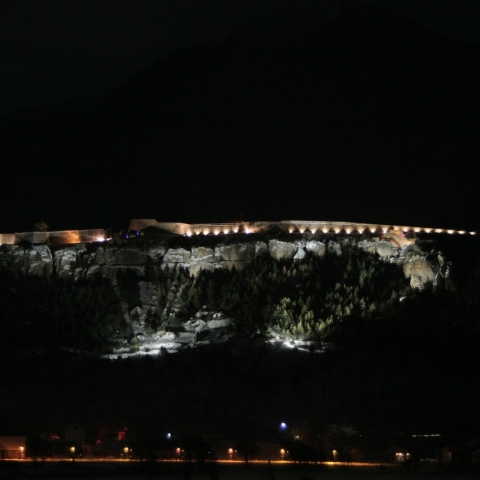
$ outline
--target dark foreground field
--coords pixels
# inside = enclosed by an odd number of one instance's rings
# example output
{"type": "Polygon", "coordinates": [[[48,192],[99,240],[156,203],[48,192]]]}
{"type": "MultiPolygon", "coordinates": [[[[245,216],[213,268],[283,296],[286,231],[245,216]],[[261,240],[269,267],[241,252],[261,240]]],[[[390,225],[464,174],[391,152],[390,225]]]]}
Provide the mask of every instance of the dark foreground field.
{"type": "Polygon", "coordinates": [[[313,480],[317,479],[328,480],[411,480],[434,478],[461,479],[478,478],[478,474],[466,472],[456,473],[446,473],[434,468],[417,472],[409,472],[401,467],[352,467],[348,466],[336,467],[326,467],[322,465],[262,464],[254,464],[247,466],[243,464],[232,465],[226,464],[216,464],[199,467],[186,464],[158,465],[151,466],[135,462],[129,463],[106,462],[86,463],[52,462],[36,468],[30,463],[0,462],[0,479],[19,480],[35,478],[42,479],[60,479],[64,480],[91,479],[99,480],[108,479],[119,479],[123,480],[144,479],[155,480],[159,479],[172,480],[234,480],[247,479],[270,480],[313,480]]]}

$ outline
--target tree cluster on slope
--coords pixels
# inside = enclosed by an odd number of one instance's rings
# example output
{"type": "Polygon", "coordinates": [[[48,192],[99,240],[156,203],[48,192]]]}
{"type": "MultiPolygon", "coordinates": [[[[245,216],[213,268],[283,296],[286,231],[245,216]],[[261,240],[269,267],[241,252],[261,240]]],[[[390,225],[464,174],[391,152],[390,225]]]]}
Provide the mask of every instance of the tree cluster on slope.
{"type": "Polygon", "coordinates": [[[117,329],[122,328],[122,319],[120,302],[109,280],[99,275],[92,278],[75,280],[54,277],[49,279],[16,274],[9,271],[0,271],[0,323],[3,333],[1,337],[2,347],[8,349],[15,344],[20,344],[27,348],[48,348],[57,347],[81,349],[100,352],[108,346],[108,339],[112,337],[117,329]]]}
{"type": "Polygon", "coordinates": [[[232,315],[235,319],[239,330],[248,334],[266,329],[269,324],[278,331],[289,336],[317,339],[354,318],[369,319],[374,312],[385,312],[394,297],[405,292],[409,287],[399,266],[386,263],[372,255],[361,251],[352,246],[344,245],[344,254],[340,256],[330,253],[321,258],[309,253],[302,261],[275,261],[267,254],[258,258],[240,270],[230,269],[201,270],[196,277],[190,277],[185,269],[167,268],[158,271],[155,279],[159,301],[160,318],[149,320],[152,327],[165,323],[174,323],[180,319],[185,320],[204,307],[209,311],[222,311],[232,315]]]}

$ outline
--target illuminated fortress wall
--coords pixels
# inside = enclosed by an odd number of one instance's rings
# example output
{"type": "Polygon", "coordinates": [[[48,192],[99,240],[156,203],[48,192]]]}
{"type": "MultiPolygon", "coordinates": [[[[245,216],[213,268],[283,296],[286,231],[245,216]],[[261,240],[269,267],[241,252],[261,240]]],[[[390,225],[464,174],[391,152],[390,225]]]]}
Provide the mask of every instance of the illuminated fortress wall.
{"type": "MultiPolygon", "coordinates": [[[[404,235],[408,233],[466,234],[476,235],[476,232],[469,232],[458,230],[405,226],[349,222],[307,221],[296,220],[273,222],[237,222],[190,224],[178,222],[159,222],[154,219],[132,219],[129,229],[133,231],[140,231],[149,227],[156,227],[175,234],[187,236],[202,235],[223,235],[243,233],[248,234],[279,230],[287,233],[297,233],[326,234],[331,233],[347,235],[368,232],[373,234],[389,236],[402,246],[404,235]]],[[[103,241],[107,238],[107,232],[103,229],[91,229],[89,230],[67,230],[61,231],[27,232],[8,234],[0,234],[0,245],[13,245],[22,243],[55,245],[96,242],[103,241]]]]}
{"type": "Polygon", "coordinates": [[[83,243],[103,241],[106,239],[107,235],[106,231],[102,229],[91,229],[89,230],[70,230],[58,231],[26,232],[10,234],[0,234],[0,245],[5,244],[13,245],[22,243],[39,244],[48,244],[52,245],[59,244],[68,244],[83,243]]]}
{"type": "Polygon", "coordinates": [[[393,225],[349,222],[309,221],[301,221],[297,220],[273,222],[244,222],[193,224],[170,222],[158,222],[153,219],[133,219],[130,224],[130,230],[141,230],[149,226],[153,226],[176,234],[189,236],[196,235],[216,235],[223,234],[267,232],[276,228],[288,233],[312,233],[361,234],[368,231],[374,234],[395,234],[400,236],[407,233],[420,233],[475,234],[475,232],[469,232],[458,230],[393,225]]]}

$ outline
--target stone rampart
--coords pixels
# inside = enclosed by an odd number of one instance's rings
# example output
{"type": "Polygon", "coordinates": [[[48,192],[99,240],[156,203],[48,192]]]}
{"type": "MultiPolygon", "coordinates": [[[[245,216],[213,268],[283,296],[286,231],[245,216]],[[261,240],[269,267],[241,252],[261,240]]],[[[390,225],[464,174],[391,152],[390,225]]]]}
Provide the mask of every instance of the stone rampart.
{"type": "Polygon", "coordinates": [[[10,234],[0,234],[0,245],[5,244],[14,245],[24,243],[29,243],[35,245],[43,244],[56,245],[85,243],[96,242],[101,242],[107,239],[107,232],[103,229],[91,229],[87,230],[77,230],[47,231],[25,232],[10,234]]]}
{"type": "MultiPolygon", "coordinates": [[[[348,222],[288,220],[276,222],[234,222],[191,224],[179,222],[159,222],[154,219],[133,219],[130,223],[130,230],[139,231],[149,227],[156,227],[174,234],[187,236],[200,235],[223,235],[243,233],[247,234],[252,233],[267,232],[274,229],[290,233],[322,233],[326,234],[331,233],[347,235],[368,232],[373,234],[389,236],[400,246],[404,246],[406,242],[404,235],[410,233],[466,234],[474,235],[477,233],[458,230],[379,224],[348,222]]],[[[89,230],[77,230],[25,232],[10,234],[0,234],[0,245],[5,244],[13,245],[27,242],[35,245],[40,244],[72,244],[104,241],[107,237],[107,232],[102,229],[93,229],[89,230]]]]}
{"type": "Polygon", "coordinates": [[[217,223],[189,224],[177,222],[159,222],[153,219],[143,219],[141,220],[132,220],[130,226],[136,226],[131,230],[141,230],[147,226],[153,226],[176,234],[188,236],[197,235],[211,235],[265,232],[274,228],[291,233],[311,233],[361,234],[365,232],[381,235],[391,235],[400,238],[406,233],[470,234],[474,235],[477,232],[469,232],[458,230],[442,229],[426,227],[419,227],[379,224],[351,222],[316,221],[290,220],[275,222],[239,222],[217,223]]]}

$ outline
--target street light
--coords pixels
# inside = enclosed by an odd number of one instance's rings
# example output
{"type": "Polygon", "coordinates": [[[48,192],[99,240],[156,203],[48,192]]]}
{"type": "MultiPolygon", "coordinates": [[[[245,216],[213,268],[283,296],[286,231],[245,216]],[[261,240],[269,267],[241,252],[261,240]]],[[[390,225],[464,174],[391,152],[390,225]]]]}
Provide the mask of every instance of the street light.
{"type": "Polygon", "coordinates": [[[233,448],[229,448],[228,451],[230,459],[231,461],[233,456],[234,451],[233,448]]]}
{"type": "Polygon", "coordinates": [[[284,422],[283,421],[280,425],[280,429],[282,430],[286,430],[287,428],[287,424],[284,422]]]}
{"type": "Polygon", "coordinates": [[[281,459],[284,460],[285,458],[285,453],[286,453],[285,449],[281,448],[283,449],[280,449],[280,451],[281,459]]]}
{"type": "Polygon", "coordinates": [[[335,462],[337,459],[338,452],[335,450],[332,451],[333,459],[335,462]]]}

